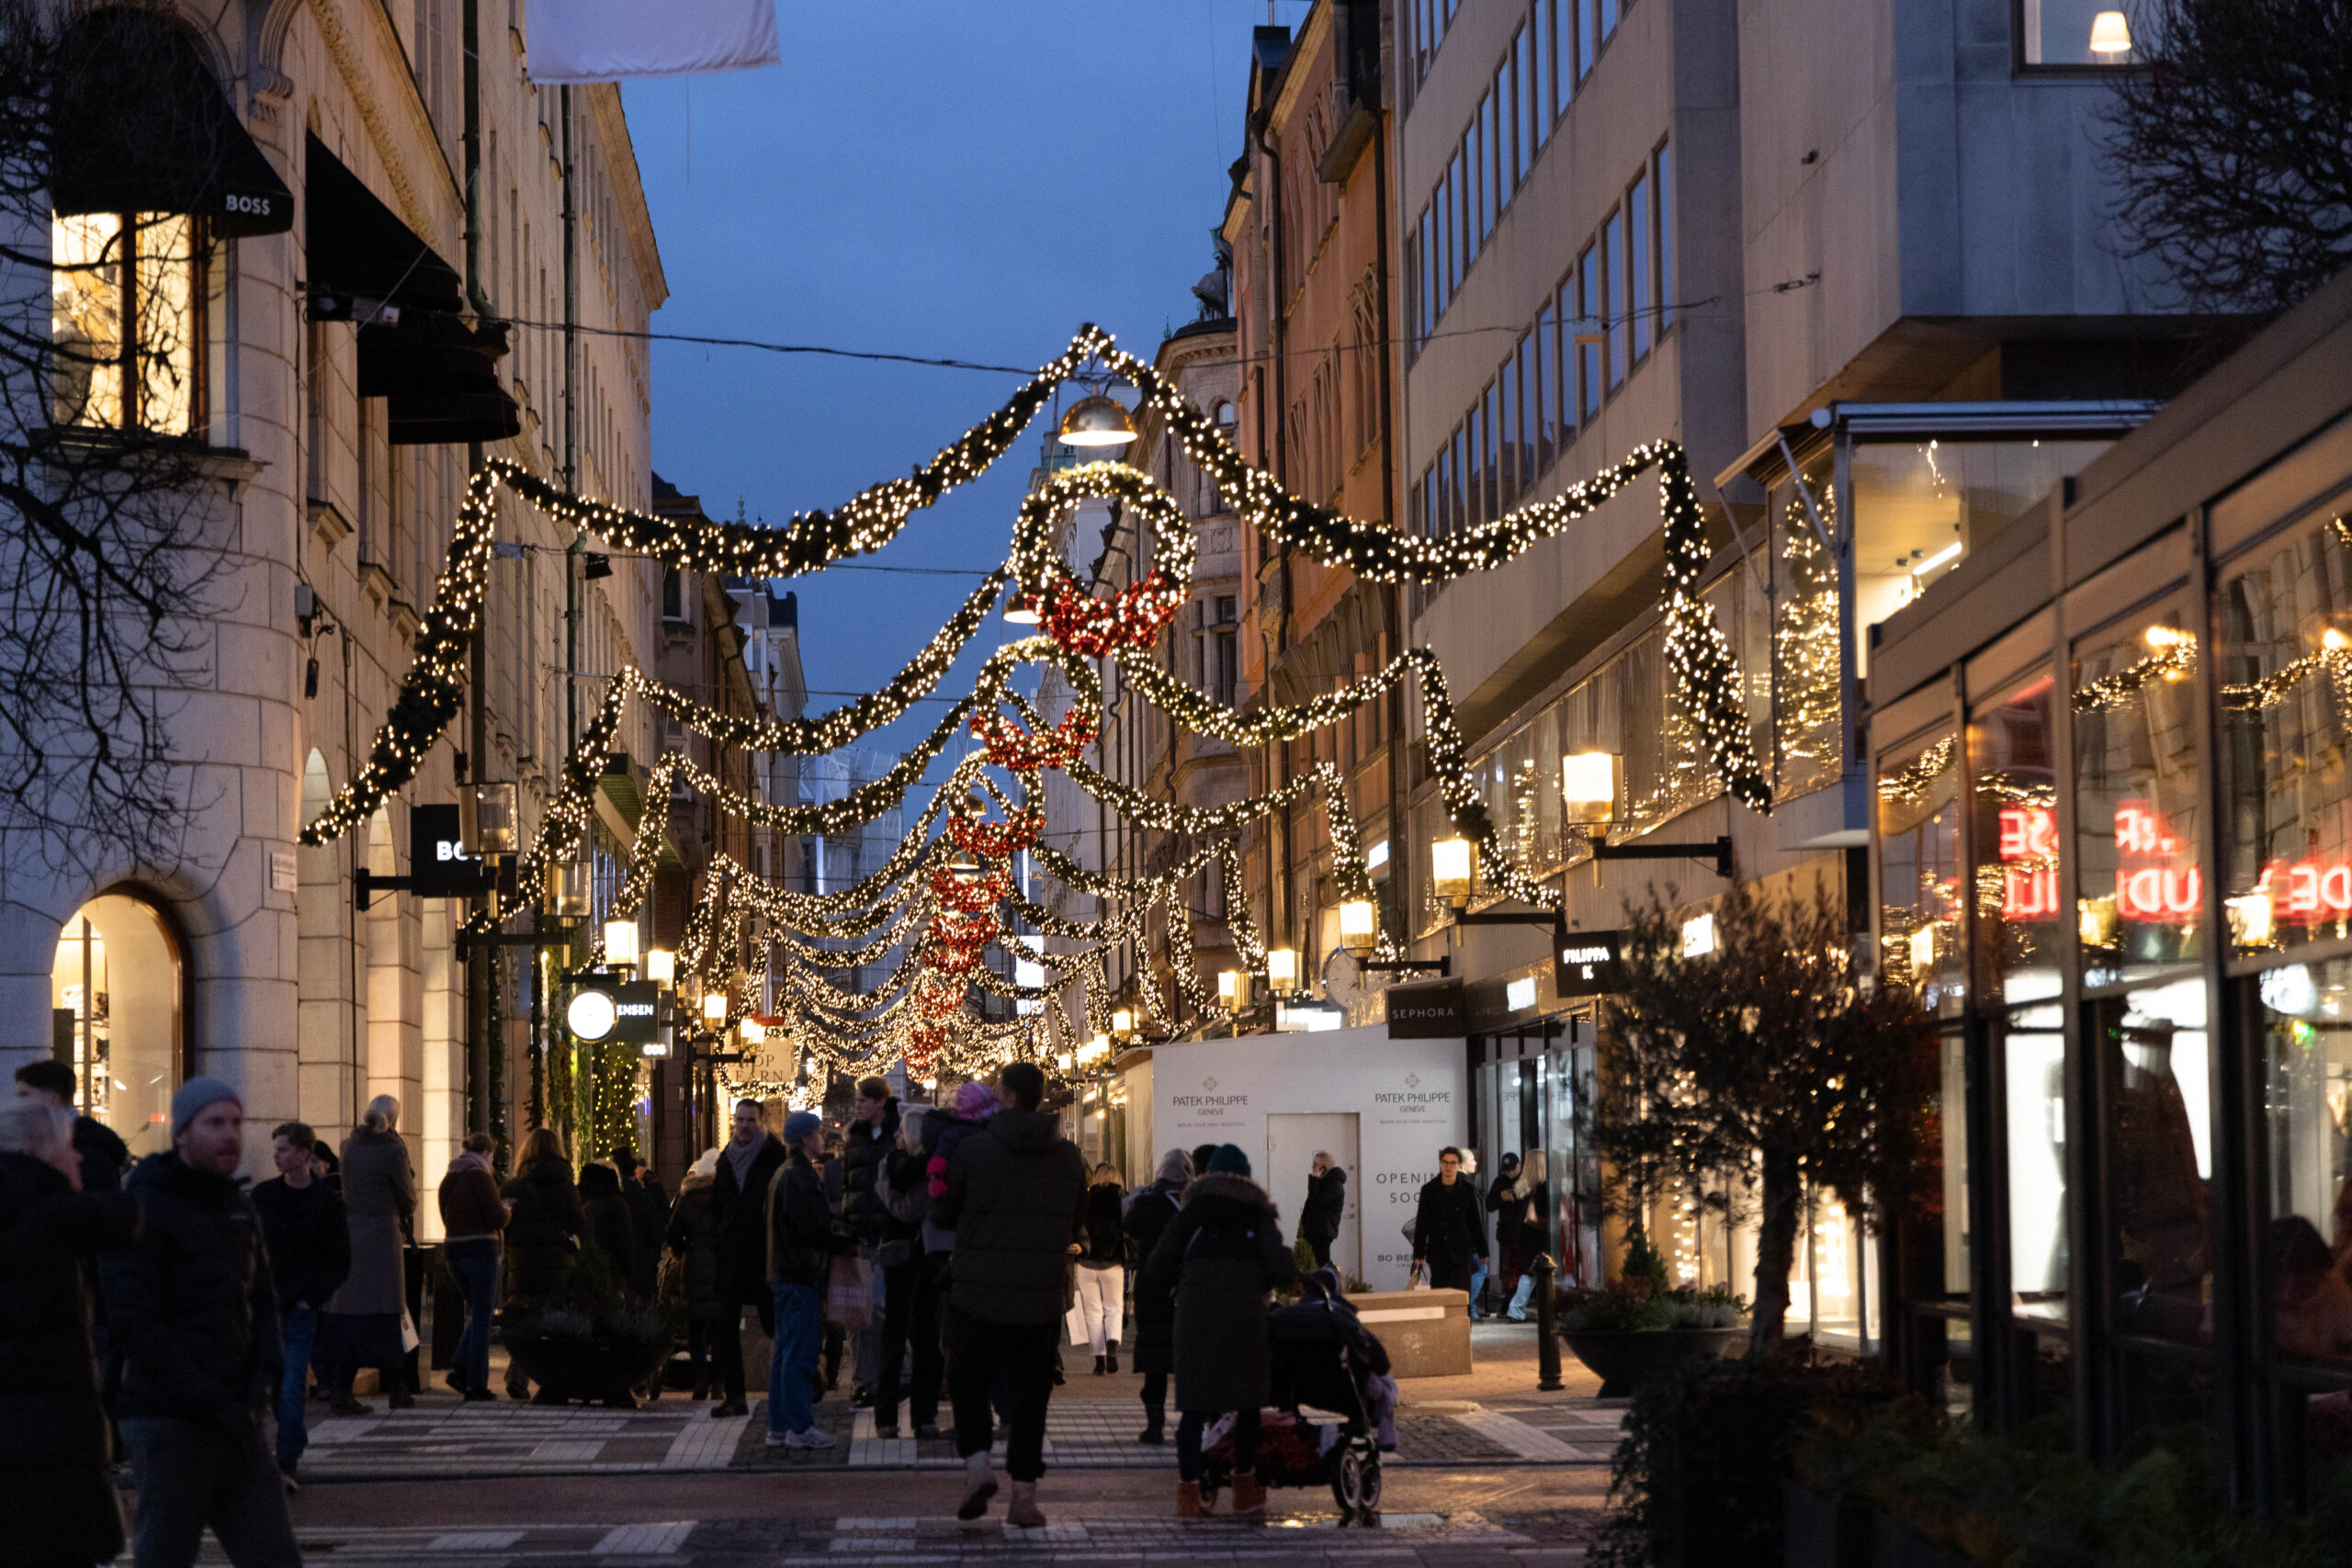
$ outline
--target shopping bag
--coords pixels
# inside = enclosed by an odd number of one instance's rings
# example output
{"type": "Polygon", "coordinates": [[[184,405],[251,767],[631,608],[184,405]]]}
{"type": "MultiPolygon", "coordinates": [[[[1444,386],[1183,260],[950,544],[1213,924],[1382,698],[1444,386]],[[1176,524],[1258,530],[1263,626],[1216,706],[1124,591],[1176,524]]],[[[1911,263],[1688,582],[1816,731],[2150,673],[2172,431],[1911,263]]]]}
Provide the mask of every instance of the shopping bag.
{"type": "Polygon", "coordinates": [[[1424,1265],[1419,1261],[1415,1261],[1410,1267],[1408,1287],[1408,1291],[1427,1291],[1432,1288],[1426,1272],[1424,1265]]]}
{"type": "Polygon", "coordinates": [[[420,1348],[421,1338],[407,1307],[403,1304],[401,1314],[401,1333],[402,1354],[413,1353],[420,1348]]]}
{"type": "Polygon", "coordinates": [[[866,1259],[851,1254],[831,1259],[825,1318],[845,1328],[864,1328],[870,1325],[873,1314],[871,1263],[866,1259]]]}

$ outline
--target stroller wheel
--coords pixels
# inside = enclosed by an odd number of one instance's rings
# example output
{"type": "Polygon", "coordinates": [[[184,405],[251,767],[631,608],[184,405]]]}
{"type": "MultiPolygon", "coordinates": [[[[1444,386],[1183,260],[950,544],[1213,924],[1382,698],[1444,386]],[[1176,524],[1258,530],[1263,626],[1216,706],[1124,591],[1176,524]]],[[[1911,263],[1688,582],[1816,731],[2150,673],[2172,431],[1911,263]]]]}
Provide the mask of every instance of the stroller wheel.
{"type": "Polygon", "coordinates": [[[1333,1494],[1344,1518],[1351,1517],[1365,1526],[1376,1526],[1383,1482],[1377,1452],[1350,1443],[1340,1452],[1338,1471],[1331,1483],[1333,1494]]]}

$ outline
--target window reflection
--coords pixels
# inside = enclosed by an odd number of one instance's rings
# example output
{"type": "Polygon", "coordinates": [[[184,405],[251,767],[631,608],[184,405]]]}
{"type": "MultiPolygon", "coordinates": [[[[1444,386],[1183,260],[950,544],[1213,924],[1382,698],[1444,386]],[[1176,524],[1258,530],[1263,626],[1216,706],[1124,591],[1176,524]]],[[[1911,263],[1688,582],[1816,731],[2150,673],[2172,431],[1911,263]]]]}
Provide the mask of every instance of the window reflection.
{"type": "Polygon", "coordinates": [[[108,214],[52,218],[51,333],[53,353],[50,373],[51,418],[59,424],[141,428],[180,435],[196,429],[198,352],[199,333],[198,226],[186,216],[146,213],[127,223],[123,216],[108,214]],[[136,352],[125,363],[125,321],[134,326],[136,352]]]}
{"type": "Polygon", "coordinates": [[[1891,977],[1919,987],[1927,1005],[1941,1016],[1957,1018],[1963,999],[1958,836],[1956,747],[1948,735],[1882,771],[1877,788],[1882,873],[1881,963],[1891,977]]]}
{"type": "Polygon", "coordinates": [[[2060,888],[2055,775],[2051,750],[2052,679],[2046,673],[1975,712],[1969,732],[1974,785],[1972,815],[1977,879],[1979,984],[1989,1000],[2027,1001],[2057,995],[2063,902],[2060,888]]]}
{"type": "Polygon", "coordinates": [[[2352,644],[2344,628],[2352,623],[2352,520],[2337,516],[2292,532],[2223,581],[2219,595],[2221,712],[2226,868],[2225,906],[2233,950],[2241,954],[2297,946],[2311,941],[2352,934],[2352,784],[2343,742],[2352,698],[2352,644]]]}
{"type": "Polygon", "coordinates": [[[1774,709],[1779,797],[1788,800],[1838,782],[1843,773],[1843,655],[1838,562],[1824,538],[1834,539],[1838,526],[1832,452],[1826,447],[1802,467],[1802,486],[1785,478],[1769,491],[1774,549],[1780,563],[1773,636],[1774,709]]]}
{"type": "Polygon", "coordinates": [[[2197,779],[2195,640],[2177,613],[2086,640],[2076,649],[2074,705],[2076,809],[2076,908],[2086,981],[2092,986],[2152,977],[2167,966],[2199,958],[2198,928],[2202,891],[2196,845],[2202,796],[2197,779]]]}

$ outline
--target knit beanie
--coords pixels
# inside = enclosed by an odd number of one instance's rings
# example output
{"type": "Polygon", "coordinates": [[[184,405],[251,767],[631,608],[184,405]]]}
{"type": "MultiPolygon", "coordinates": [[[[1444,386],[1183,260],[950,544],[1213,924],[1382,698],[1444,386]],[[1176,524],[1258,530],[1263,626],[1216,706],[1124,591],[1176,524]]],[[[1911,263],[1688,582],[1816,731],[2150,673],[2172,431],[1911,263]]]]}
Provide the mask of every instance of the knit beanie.
{"type": "Polygon", "coordinates": [[[1189,1180],[1194,1174],[1189,1154],[1181,1148],[1165,1151],[1158,1168],[1157,1178],[1158,1181],[1182,1183],[1189,1180]]]}
{"type": "Polygon", "coordinates": [[[1246,1178],[1251,1176],[1251,1168],[1246,1154],[1236,1145],[1227,1143],[1219,1146],[1210,1161],[1208,1168],[1211,1173],[1233,1174],[1246,1178]]]}
{"type": "Polygon", "coordinates": [[[786,1118],[783,1129],[783,1140],[789,1145],[797,1145],[821,1126],[821,1119],[813,1111],[802,1111],[793,1112],[786,1118]]]}
{"type": "Polygon", "coordinates": [[[958,1114],[967,1120],[984,1120],[999,1107],[995,1091],[987,1085],[975,1081],[967,1081],[956,1089],[955,1105],[958,1114]]]}
{"type": "Polygon", "coordinates": [[[238,1091],[220,1080],[209,1077],[198,1077],[187,1080],[174,1095],[171,1105],[171,1125],[174,1138],[209,1105],[223,1100],[236,1102],[242,1111],[242,1098],[238,1091]]]}

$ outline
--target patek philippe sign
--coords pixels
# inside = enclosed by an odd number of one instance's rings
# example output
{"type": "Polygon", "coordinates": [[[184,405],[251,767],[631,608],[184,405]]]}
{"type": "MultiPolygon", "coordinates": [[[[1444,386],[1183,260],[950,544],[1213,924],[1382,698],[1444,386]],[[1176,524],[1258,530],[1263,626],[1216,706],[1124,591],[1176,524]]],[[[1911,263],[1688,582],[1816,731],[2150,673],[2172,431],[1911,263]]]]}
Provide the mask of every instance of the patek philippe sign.
{"type": "Polygon", "coordinates": [[[491,884],[491,874],[481,859],[464,852],[459,807],[454,804],[419,804],[412,807],[412,891],[422,897],[473,897],[485,891],[491,884]]]}
{"type": "Polygon", "coordinates": [[[1431,982],[1392,986],[1385,991],[1388,1035],[1394,1039],[1461,1038],[1466,1033],[1463,985],[1459,979],[1449,978],[1431,982]]]}
{"type": "Polygon", "coordinates": [[[1556,941],[1555,958],[1555,989],[1560,998],[1585,997],[1603,994],[1616,987],[1616,967],[1622,955],[1621,931],[1572,931],[1556,941]]]}

